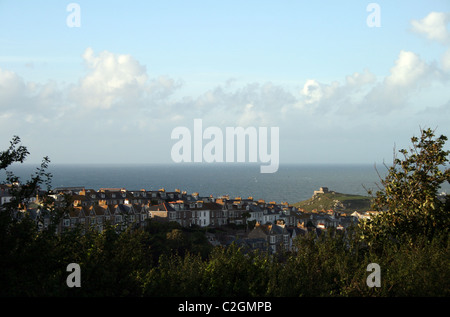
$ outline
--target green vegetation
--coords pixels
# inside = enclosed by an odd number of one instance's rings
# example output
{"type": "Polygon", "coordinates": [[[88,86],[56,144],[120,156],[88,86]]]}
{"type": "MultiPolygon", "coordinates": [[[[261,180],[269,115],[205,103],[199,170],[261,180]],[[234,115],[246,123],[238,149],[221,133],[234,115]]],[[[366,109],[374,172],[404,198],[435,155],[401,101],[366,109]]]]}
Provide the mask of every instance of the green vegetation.
{"type": "Polygon", "coordinates": [[[413,241],[418,237],[424,236],[430,239],[437,233],[449,234],[450,224],[449,200],[439,200],[438,195],[441,184],[450,182],[450,169],[446,168],[450,151],[443,150],[447,137],[442,135],[435,139],[434,130],[422,130],[420,138],[415,137],[411,138],[412,145],[409,150],[403,149],[399,151],[403,158],[394,157],[393,165],[387,168],[389,173],[382,181],[382,188],[375,193],[373,208],[381,213],[369,221],[361,223],[363,238],[371,242],[383,243],[388,239],[393,239],[400,242],[407,243],[413,241]]]}
{"type": "Polygon", "coordinates": [[[350,194],[346,194],[334,192],[330,192],[326,193],[320,194],[315,195],[309,199],[294,204],[294,206],[302,209],[308,212],[312,212],[313,210],[320,211],[326,211],[331,209],[340,211],[344,213],[351,213],[355,211],[365,212],[371,209],[372,202],[372,198],[368,196],[354,195],[350,194]]]}
{"type": "MultiPolygon", "coordinates": [[[[94,231],[83,234],[77,230],[68,231],[55,235],[53,228],[39,232],[34,222],[28,217],[19,220],[10,215],[36,187],[52,175],[45,173],[47,157],[27,186],[17,190],[13,201],[0,210],[0,296],[7,296],[226,296],[245,296],[249,297],[272,296],[450,296],[450,268],[447,261],[450,257],[449,231],[449,198],[442,202],[436,196],[439,185],[450,180],[450,172],[445,166],[449,152],[441,151],[446,137],[435,138],[431,130],[422,131],[421,139],[413,138],[413,153],[410,157],[403,149],[404,160],[395,159],[395,164],[383,181],[379,191],[374,194],[373,209],[383,212],[377,217],[341,234],[329,229],[328,234],[319,236],[312,234],[296,239],[296,251],[271,255],[264,253],[246,253],[234,245],[230,247],[210,247],[204,235],[204,229],[196,228],[186,229],[172,223],[165,224],[149,221],[146,227],[117,232],[114,227],[107,227],[101,233],[94,231]],[[79,263],[81,270],[81,288],[69,288],[66,283],[68,263],[79,263]],[[381,287],[367,287],[367,265],[371,263],[378,263],[381,268],[381,287]]],[[[16,137],[7,151],[0,153],[0,170],[15,162],[23,162],[27,152],[25,147],[16,148],[20,141],[16,137]]],[[[52,209],[50,200],[48,205],[56,221],[64,213],[64,209],[52,209]]]]}

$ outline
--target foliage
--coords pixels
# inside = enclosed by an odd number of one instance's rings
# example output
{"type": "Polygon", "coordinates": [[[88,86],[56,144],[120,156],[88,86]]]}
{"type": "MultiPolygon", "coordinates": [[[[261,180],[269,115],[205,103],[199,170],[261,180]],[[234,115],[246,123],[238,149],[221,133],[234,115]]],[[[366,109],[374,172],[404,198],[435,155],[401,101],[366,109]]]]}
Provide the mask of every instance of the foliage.
{"type": "Polygon", "coordinates": [[[355,211],[367,211],[371,204],[371,197],[358,195],[346,194],[335,192],[326,193],[315,195],[309,199],[299,202],[295,203],[294,206],[304,210],[308,212],[312,212],[314,210],[319,211],[326,210],[335,209],[339,208],[340,211],[345,212],[348,210],[355,211]]]}
{"type": "Polygon", "coordinates": [[[450,151],[444,151],[443,148],[447,137],[442,135],[436,138],[433,130],[421,130],[420,138],[415,137],[411,138],[412,146],[409,150],[403,149],[399,151],[403,156],[402,160],[395,155],[392,167],[388,167],[388,174],[381,182],[383,187],[377,192],[374,198],[373,208],[381,213],[369,221],[362,223],[363,237],[370,242],[378,241],[382,243],[387,239],[393,239],[399,241],[407,241],[423,235],[430,238],[436,233],[448,232],[450,224],[450,211],[447,204],[438,199],[438,192],[443,182],[450,182],[450,168],[445,168],[450,151]]]}
{"type": "MultiPolygon", "coordinates": [[[[396,224],[406,226],[398,231],[384,231],[390,218],[382,218],[371,223],[374,228],[362,233],[377,239],[385,234],[395,238],[412,232],[423,232],[402,243],[397,239],[386,239],[375,245],[360,239],[361,230],[368,227],[347,230],[343,234],[329,228],[322,236],[313,231],[306,235],[297,237],[294,251],[271,255],[261,252],[248,252],[235,245],[213,248],[208,242],[203,228],[183,228],[175,223],[161,223],[149,220],[144,228],[130,228],[120,232],[107,225],[102,232],[94,231],[83,232],[78,228],[55,234],[54,227],[39,231],[33,220],[27,215],[19,219],[11,218],[12,204],[0,210],[0,296],[175,296],[179,297],[200,296],[253,297],[348,296],[449,296],[450,269],[448,265],[450,254],[448,231],[443,228],[445,219],[437,208],[448,210],[448,206],[431,199],[436,187],[449,172],[438,173],[431,161],[422,158],[434,158],[435,162],[445,162],[440,148],[443,143],[431,141],[428,134],[417,149],[427,149],[423,154],[397,163],[403,170],[394,169],[384,183],[386,190],[377,196],[377,207],[401,218],[396,224]],[[65,284],[68,273],[65,269],[69,263],[79,263],[81,268],[81,288],[70,288],[65,284]],[[381,287],[369,288],[366,283],[368,263],[378,263],[381,268],[381,287]],[[434,214],[435,230],[426,230],[429,222],[409,214],[401,216],[402,208],[416,208],[418,214],[434,214]],[[409,192],[413,201],[392,202],[391,199],[399,199],[409,192]],[[416,166],[416,175],[410,167],[420,162],[429,163],[416,166]],[[419,220],[420,224],[410,224],[411,220],[419,220]],[[419,172],[425,168],[432,173],[419,172]],[[422,184],[431,181],[432,185],[422,184]]],[[[26,148],[17,149],[17,138],[8,151],[2,152],[2,167],[8,167],[7,163],[23,161],[27,153],[26,148]]],[[[46,166],[42,166],[34,184],[40,184],[41,179],[46,177],[46,166]]],[[[59,215],[67,211],[68,206],[49,210],[59,215]]],[[[23,201],[14,201],[16,208],[23,201]]]]}

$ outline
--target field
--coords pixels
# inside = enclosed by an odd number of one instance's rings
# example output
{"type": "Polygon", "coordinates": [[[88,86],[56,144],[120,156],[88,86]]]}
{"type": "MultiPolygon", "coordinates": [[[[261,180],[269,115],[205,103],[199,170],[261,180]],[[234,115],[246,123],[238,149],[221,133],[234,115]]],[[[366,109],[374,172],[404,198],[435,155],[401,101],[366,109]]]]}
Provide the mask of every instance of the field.
{"type": "Polygon", "coordinates": [[[329,210],[331,209],[345,213],[351,213],[355,211],[361,212],[371,210],[371,197],[358,195],[338,193],[336,192],[327,192],[329,193],[318,194],[313,196],[309,199],[294,204],[294,206],[301,208],[309,212],[316,210],[316,211],[329,210]]]}

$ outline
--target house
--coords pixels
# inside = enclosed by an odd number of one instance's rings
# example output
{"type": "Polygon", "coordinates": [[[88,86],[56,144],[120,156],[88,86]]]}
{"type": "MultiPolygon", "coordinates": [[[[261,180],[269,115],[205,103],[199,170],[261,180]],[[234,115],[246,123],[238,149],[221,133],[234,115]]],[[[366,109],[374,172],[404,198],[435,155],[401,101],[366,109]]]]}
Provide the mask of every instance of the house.
{"type": "MultiPolygon", "coordinates": [[[[0,206],[4,205],[11,202],[13,199],[13,195],[14,189],[21,189],[21,185],[19,183],[15,183],[13,184],[0,184],[0,206]]],[[[28,204],[36,202],[36,198],[40,192],[39,188],[36,188],[33,193],[32,193],[27,197],[26,198],[26,203],[24,204],[28,204]]],[[[21,206],[23,207],[22,203],[21,206]]]]}
{"type": "Polygon", "coordinates": [[[259,205],[253,204],[248,204],[246,207],[246,211],[249,212],[250,216],[247,220],[248,221],[254,221],[259,223],[263,223],[263,214],[264,212],[259,205]]]}
{"type": "Polygon", "coordinates": [[[296,238],[305,236],[307,234],[308,230],[305,226],[304,223],[299,221],[295,227],[288,227],[287,229],[290,234],[290,238],[288,250],[296,251],[295,242],[296,238]]]}
{"type": "Polygon", "coordinates": [[[191,224],[196,225],[203,227],[209,226],[210,224],[210,211],[204,203],[203,200],[199,200],[193,204],[189,204],[189,208],[191,213],[191,224]]]}
{"type": "Polygon", "coordinates": [[[324,229],[326,228],[333,227],[337,227],[339,223],[339,219],[333,216],[331,216],[325,213],[311,213],[310,218],[311,222],[315,227],[324,229]]]}
{"type": "Polygon", "coordinates": [[[224,206],[216,202],[209,202],[211,203],[206,203],[204,204],[206,208],[208,208],[210,216],[210,225],[214,227],[220,226],[224,225],[228,223],[228,212],[224,206]]]}
{"type": "Polygon", "coordinates": [[[52,190],[52,192],[56,194],[61,194],[59,193],[73,195],[75,194],[79,194],[81,191],[85,190],[85,187],[58,187],[52,190]]]}
{"type": "Polygon", "coordinates": [[[321,188],[318,191],[314,191],[313,194],[313,196],[320,194],[328,193],[329,192],[328,187],[319,187],[321,188]]]}
{"type": "Polygon", "coordinates": [[[291,235],[284,224],[267,224],[263,225],[259,223],[256,223],[255,227],[248,235],[248,239],[265,239],[268,247],[271,253],[275,253],[282,250],[289,250],[292,244],[291,239],[291,235]]]}
{"type": "Polygon", "coordinates": [[[8,203],[12,200],[12,196],[10,192],[11,185],[1,184],[0,185],[0,206],[4,205],[4,204],[8,203]]]}
{"type": "Polygon", "coordinates": [[[156,205],[148,206],[149,218],[159,221],[167,222],[170,221],[176,221],[176,213],[174,213],[175,210],[168,203],[164,202],[163,203],[156,205]]]}
{"type": "MultiPolygon", "coordinates": [[[[185,201],[181,200],[175,201],[169,201],[168,203],[164,203],[164,207],[167,211],[167,216],[169,221],[174,221],[180,224],[181,226],[186,227],[190,226],[192,223],[192,213],[188,206],[189,204],[185,203],[185,201]]],[[[192,204],[194,207],[196,204],[194,201],[192,204]]]]}

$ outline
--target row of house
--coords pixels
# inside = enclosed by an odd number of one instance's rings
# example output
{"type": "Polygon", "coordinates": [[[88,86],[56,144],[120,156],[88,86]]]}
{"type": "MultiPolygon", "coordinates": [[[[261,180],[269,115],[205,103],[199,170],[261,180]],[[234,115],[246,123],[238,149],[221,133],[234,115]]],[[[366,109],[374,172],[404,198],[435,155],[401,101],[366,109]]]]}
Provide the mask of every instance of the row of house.
{"type": "MultiPolygon", "coordinates": [[[[267,202],[263,200],[255,200],[251,197],[245,198],[238,197],[232,198],[226,195],[220,197],[202,196],[197,193],[189,194],[185,191],[175,190],[169,193],[165,189],[153,190],[142,190],[130,191],[123,188],[102,188],[98,190],[88,189],[81,187],[66,187],[53,189],[48,196],[53,198],[55,207],[65,206],[67,211],[58,226],[57,231],[63,231],[79,226],[83,228],[93,228],[102,232],[106,223],[114,224],[119,229],[134,225],[145,225],[147,219],[154,219],[158,221],[176,222],[185,228],[194,225],[202,227],[218,227],[229,224],[244,224],[249,222],[256,225],[255,230],[260,231],[267,226],[272,226],[265,231],[272,233],[265,237],[269,242],[274,239],[275,243],[268,243],[275,250],[280,238],[272,238],[268,237],[279,231],[281,225],[289,233],[290,238],[312,226],[318,230],[333,227],[339,229],[345,228],[361,218],[361,215],[346,216],[334,211],[326,213],[305,213],[286,203],[267,202]]],[[[37,222],[40,228],[47,228],[51,221],[51,217],[41,206],[42,198],[38,195],[36,203],[28,206],[27,210],[37,222]]],[[[8,201],[8,191],[6,185],[2,185],[0,193],[3,201],[8,201]]],[[[289,241],[287,249],[293,245],[289,241]]],[[[255,236],[248,239],[256,239],[255,236]]]]}
{"type": "Polygon", "coordinates": [[[232,223],[237,224],[243,224],[247,221],[251,221],[263,223],[275,222],[281,220],[288,225],[295,225],[297,208],[284,203],[268,202],[261,200],[255,201],[252,197],[244,198],[239,197],[231,198],[227,195],[216,198],[211,196],[201,196],[197,193],[188,194],[177,189],[172,192],[167,192],[163,189],[151,191],[144,190],[130,191],[123,188],[102,188],[97,191],[90,189],[71,187],[69,188],[58,188],[52,191],[51,196],[55,201],[56,206],[70,205],[74,207],[89,208],[93,210],[98,209],[100,214],[105,210],[117,210],[118,206],[127,206],[132,213],[140,213],[140,219],[154,218],[161,221],[174,221],[185,227],[196,225],[203,227],[211,226],[215,227],[232,223]],[[91,208],[94,206],[101,206],[103,209],[91,208]]]}

